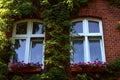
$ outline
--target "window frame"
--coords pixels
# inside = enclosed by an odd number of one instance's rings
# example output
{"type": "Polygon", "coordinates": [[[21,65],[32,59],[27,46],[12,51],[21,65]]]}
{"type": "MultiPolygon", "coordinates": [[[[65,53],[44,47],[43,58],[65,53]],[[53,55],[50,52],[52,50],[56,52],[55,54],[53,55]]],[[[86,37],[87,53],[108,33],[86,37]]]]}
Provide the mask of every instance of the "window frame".
{"type": "MultiPolygon", "coordinates": [[[[76,19],[72,20],[72,23],[81,22],[82,20],[83,25],[82,23],[83,27],[83,33],[76,33],[78,34],[74,33],[71,32],[71,34],[73,37],[73,39],[77,37],[79,37],[77,38],[83,37],[82,41],[83,39],[83,43],[84,47],[83,46],[84,50],[84,61],[85,63],[90,62],[91,62],[90,59],[90,52],[89,43],[89,39],[87,38],[92,37],[97,37],[102,38],[97,40],[100,40],[100,44],[101,52],[102,62],[106,62],[105,54],[104,39],[103,34],[103,30],[102,21],[100,19],[88,18],[78,18],[80,19],[76,19]],[[94,21],[99,23],[99,32],[97,33],[90,33],[89,30],[88,22],[90,21],[94,21]]],[[[72,53],[71,58],[73,58],[72,55],[73,57],[74,53],[72,50],[72,53]]],[[[75,63],[74,60],[71,60],[71,63],[75,63]]],[[[97,38],[93,38],[91,39],[95,39],[97,38]]]]}
{"type": "MultiPolygon", "coordinates": [[[[31,45],[31,38],[38,38],[43,39],[43,43],[44,45],[45,39],[45,32],[42,34],[33,34],[32,32],[33,28],[33,24],[34,22],[38,22],[42,24],[44,23],[40,20],[34,19],[27,19],[25,20],[17,21],[14,25],[12,37],[13,37],[15,43],[16,38],[17,39],[25,39],[26,41],[25,49],[25,53],[24,57],[25,55],[24,60],[25,63],[29,63],[30,61],[30,59],[31,55],[30,57],[31,53],[31,47],[30,49],[31,45]],[[27,33],[25,34],[16,34],[16,28],[18,23],[24,23],[22,22],[27,22],[27,33]]],[[[40,63],[44,65],[44,54],[45,46],[43,45],[42,58],[42,63],[40,63]]]]}

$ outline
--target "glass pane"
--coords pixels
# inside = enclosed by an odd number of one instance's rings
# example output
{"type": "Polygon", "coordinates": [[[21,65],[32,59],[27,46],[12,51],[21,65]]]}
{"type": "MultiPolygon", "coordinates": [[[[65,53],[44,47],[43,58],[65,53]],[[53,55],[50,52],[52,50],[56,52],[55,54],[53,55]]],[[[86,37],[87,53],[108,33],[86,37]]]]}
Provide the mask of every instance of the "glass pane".
{"type": "Polygon", "coordinates": [[[88,22],[89,26],[89,33],[99,33],[100,32],[99,29],[99,22],[91,21],[88,22]]]}
{"type": "Polygon", "coordinates": [[[83,26],[82,22],[78,22],[74,23],[74,24],[73,28],[72,33],[83,33],[83,26]]]}
{"type": "Polygon", "coordinates": [[[17,24],[16,29],[16,34],[26,34],[27,32],[27,22],[23,22],[25,23],[21,23],[17,24]]]}
{"type": "Polygon", "coordinates": [[[73,54],[73,62],[76,63],[80,62],[84,62],[84,48],[83,41],[81,40],[74,40],[73,43],[74,50],[75,50],[73,54]]]}
{"type": "Polygon", "coordinates": [[[33,25],[33,34],[42,34],[43,33],[42,28],[43,28],[43,24],[36,22],[34,22],[33,25]]]}
{"type": "Polygon", "coordinates": [[[102,61],[101,51],[100,40],[90,40],[89,43],[90,52],[90,56],[91,62],[93,62],[97,59],[100,61],[102,61]]]}
{"type": "Polygon", "coordinates": [[[43,55],[42,57],[43,49],[43,39],[32,39],[31,41],[32,45],[31,48],[32,46],[31,51],[31,57],[30,62],[31,62],[38,63],[36,62],[42,63],[43,55]]]}
{"type": "Polygon", "coordinates": [[[15,42],[15,46],[16,58],[18,61],[23,61],[24,59],[25,54],[25,50],[26,40],[24,39],[16,39],[15,42]]]}

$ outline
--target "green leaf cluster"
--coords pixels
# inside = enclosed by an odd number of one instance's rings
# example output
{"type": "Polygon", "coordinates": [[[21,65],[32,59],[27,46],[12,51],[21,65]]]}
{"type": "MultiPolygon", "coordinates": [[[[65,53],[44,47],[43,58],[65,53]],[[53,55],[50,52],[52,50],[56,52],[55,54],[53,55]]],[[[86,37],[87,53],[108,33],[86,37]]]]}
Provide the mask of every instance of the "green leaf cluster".
{"type": "Polygon", "coordinates": [[[0,61],[0,80],[7,80],[6,74],[7,75],[8,74],[7,65],[5,63],[1,62],[1,59],[0,61]]]}
{"type": "Polygon", "coordinates": [[[41,80],[70,80],[68,78],[62,70],[58,68],[54,67],[52,67],[46,74],[42,74],[41,76],[41,80]]]}
{"type": "Polygon", "coordinates": [[[20,76],[16,75],[14,76],[13,76],[12,80],[25,80],[20,76]]]}
{"type": "Polygon", "coordinates": [[[109,0],[110,4],[111,4],[119,8],[120,8],[120,0],[109,0]]]}

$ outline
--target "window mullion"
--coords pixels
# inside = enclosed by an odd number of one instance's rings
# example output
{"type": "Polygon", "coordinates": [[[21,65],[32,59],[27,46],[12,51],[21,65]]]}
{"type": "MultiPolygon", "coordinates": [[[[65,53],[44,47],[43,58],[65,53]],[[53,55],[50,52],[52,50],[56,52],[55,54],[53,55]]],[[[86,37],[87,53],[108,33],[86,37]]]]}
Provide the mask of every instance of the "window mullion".
{"type": "Polygon", "coordinates": [[[27,30],[27,36],[30,37],[31,37],[32,33],[32,22],[29,21],[28,23],[27,30]]]}
{"type": "Polygon", "coordinates": [[[88,30],[89,32],[88,27],[88,20],[84,19],[86,20],[83,20],[83,28],[84,32],[83,33],[85,38],[84,45],[84,58],[85,62],[86,62],[90,61],[90,57],[89,52],[90,54],[89,50],[89,46],[88,43],[89,45],[88,37],[88,33],[89,35],[88,30]]]}
{"type": "Polygon", "coordinates": [[[83,34],[86,35],[88,34],[88,22],[85,18],[85,20],[83,20],[83,34]]]}
{"type": "Polygon", "coordinates": [[[27,32],[26,45],[25,57],[24,60],[25,58],[25,63],[28,63],[29,62],[30,54],[30,43],[31,33],[31,29],[32,23],[30,22],[28,22],[27,28],[27,32]]]}
{"type": "Polygon", "coordinates": [[[30,52],[29,48],[30,42],[30,38],[27,38],[26,41],[26,47],[25,56],[24,60],[26,61],[23,62],[28,63],[29,61],[29,50],[30,52]]]}
{"type": "Polygon", "coordinates": [[[84,45],[85,43],[84,47],[85,45],[84,49],[85,53],[84,59],[85,61],[86,62],[90,61],[90,56],[89,45],[89,41],[87,36],[85,36],[85,40],[84,45]]]}

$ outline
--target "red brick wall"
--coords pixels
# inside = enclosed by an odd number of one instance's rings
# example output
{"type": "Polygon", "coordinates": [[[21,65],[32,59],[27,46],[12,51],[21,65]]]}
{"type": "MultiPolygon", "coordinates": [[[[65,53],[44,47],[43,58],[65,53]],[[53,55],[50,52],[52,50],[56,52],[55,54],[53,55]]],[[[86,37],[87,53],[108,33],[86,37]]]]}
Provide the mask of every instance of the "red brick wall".
{"type": "Polygon", "coordinates": [[[82,7],[79,11],[78,16],[74,16],[74,18],[88,17],[97,18],[101,19],[103,24],[103,32],[104,36],[105,52],[107,62],[110,62],[114,60],[115,58],[120,57],[120,30],[116,29],[116,24],[117,26],[118,21],[120,21],[120,9],[114,7],[110,5],[108,1],[106,0],[93,0],[89,2],[87,6],[82,7]]]}

